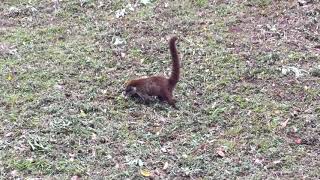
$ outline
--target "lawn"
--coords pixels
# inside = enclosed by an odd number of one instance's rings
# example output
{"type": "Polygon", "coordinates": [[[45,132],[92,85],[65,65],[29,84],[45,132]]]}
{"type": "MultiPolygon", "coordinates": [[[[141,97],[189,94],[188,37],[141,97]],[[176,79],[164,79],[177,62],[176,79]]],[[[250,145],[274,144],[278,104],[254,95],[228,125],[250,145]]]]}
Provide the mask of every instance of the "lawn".
{"type": "Polygon", "coordinates": [[[67,179],[195,179],[320,179],[320,1],[234,0],[187,0],[183,1],[137,0],[104,0],[3,0],[0,6],[0,179],[20,178],[67,179]],[[179,36],[178,49],[181,60],[181,78],[174,93],[179,111],[166,104],[156,101],[149,104],[140,103],[124,97],[122,93],[125,83],[131,78],[160,74],[168,76],[171,70],[171,59],[168,48],[168,37],[179,36]]]}

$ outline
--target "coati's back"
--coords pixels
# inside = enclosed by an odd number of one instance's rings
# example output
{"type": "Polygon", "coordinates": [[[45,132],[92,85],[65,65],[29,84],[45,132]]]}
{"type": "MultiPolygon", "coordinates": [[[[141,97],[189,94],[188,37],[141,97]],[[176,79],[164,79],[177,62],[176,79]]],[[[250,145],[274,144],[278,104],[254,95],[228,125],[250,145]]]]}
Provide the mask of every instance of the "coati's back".
{"type": "Polygon", "coordinates": [[[161,92],[165,90],[169,83],[169,79],[165,78],[161,76],[152,76],[150,77],[133,80],[129,81],[127,85],[127,89],[131,87],[135,87],[136,91],[138,91],[150,96],[157,96],[161,95],[161,92]]]}

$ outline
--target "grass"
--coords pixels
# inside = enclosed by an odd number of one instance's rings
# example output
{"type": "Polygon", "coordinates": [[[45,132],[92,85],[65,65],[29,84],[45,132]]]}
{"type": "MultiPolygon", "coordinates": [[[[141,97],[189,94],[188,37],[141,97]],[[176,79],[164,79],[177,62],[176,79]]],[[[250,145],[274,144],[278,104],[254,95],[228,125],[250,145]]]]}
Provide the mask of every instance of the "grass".
{"type": "Polygon", "coordinates": [[[192,1],[152,1],[146,5],[130,2],[134,10],[130,10],[127,1],[62,1],[58,4],[41,0],[29,1],[6,1],[0,5],[0,64],[1,71],[0,78],[0,179],[24,177],[35,178],[72,178],[142,179],[148,176],[160,179],[188,178],[199,179],[232,179],[236,178],[253,179],[279,178],[284,179],[319,179],[319,129],[320,103],[319,56],[317,34],[316,21],[319,3],[313,2],[312,6],[301,7],[294,1],[277,1],[265,0],[241,2],[236,0],[228,3],[202,0],[192,1]],[[179,112],[166,104],[157,102],[146,105],[125,98],[120,92],[129,78],[157,74],[169,74],[171,67],[166,38],[174,34],[180,37],[178,47],[181,57],[181,78],[175,92],[179,112]],[[296,71],[305,72],[297,78],[295,70],[283,74],[285,67],[294,67],[296,71]],[[116,18],[116,10],[126,9],[124,16],[116,18]]]}

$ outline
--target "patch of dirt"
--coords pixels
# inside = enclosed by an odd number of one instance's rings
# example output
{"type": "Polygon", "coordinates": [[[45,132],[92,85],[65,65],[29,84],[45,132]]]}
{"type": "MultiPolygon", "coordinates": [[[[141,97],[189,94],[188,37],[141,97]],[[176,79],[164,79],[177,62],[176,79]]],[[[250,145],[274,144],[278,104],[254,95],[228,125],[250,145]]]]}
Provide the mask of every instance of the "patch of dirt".
{"type": "Polygon", "coordinates": [[[238,20],[228,30],[233,33],[234,39],[232,47],[234,52],[246,55],[250,55],[250,60],[255,60],[257,55],[261,52],[273,53],[278,52],[283,55],[282,58],[287,58],[285,54],[293,51],[305,53],[308,52],[318,56],[320,51],[316,49],[320,42],[319,40],[320,34],[319,21],[318,17],[320,16],[320,3],[315,2],[304,6],[299,6],[297,1],[289,0],[291,1],[273,1],[272,4],[266,7],[249,7],[237,17],[238,20]]]}

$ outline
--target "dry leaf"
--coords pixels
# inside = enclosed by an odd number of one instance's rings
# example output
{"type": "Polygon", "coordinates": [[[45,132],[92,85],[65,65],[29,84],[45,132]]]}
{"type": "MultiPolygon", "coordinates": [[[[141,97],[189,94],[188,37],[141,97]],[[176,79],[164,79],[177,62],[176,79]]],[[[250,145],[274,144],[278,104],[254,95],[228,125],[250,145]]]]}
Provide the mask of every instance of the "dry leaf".
{"type": "Polygon", "coordinates": [[[87,114],[82,110],[80,110],[80,116],[85,117],[87,114]]]}
{"type": "Polygon", "coordinates": [[[164,146],[165,147],[161,147],[161,151],[165,153],[167,152],[167,148],[164,146]]]}
{"type": "Polygon", "coordinates": [[[13,78],[11,74],[9,74],[7,78],[7,80],[11,81],[13,78]]]}
{"type": "Polygon", "coordinates": [[[259,159],[255,159],[254,163],[255,161],[255,164],[261,165],[262,166],[263,165],[263,161],[259,159]]]}
{"type": "Polygon", "coordinates": [[[225,157],[225,152],[221,149],[219,149],[215,152],[221,157],[225,157]]]}
{"type": "Polygon", "coordinates": [[[141,0],[140,2],[145,5],[149,4],[150,2],[151,4],[150,0],[141,0]]]}
{"type": "Polygon", "coordinates": [[[10,133],[5,134],[5,137],[10,137],[15,133],[12,132],[8,132],[10,133]]]}
{"type": "Polygon", "coordinates": [[[274,163],[272,164],[277,164],[281,163],[281,160],[277,160],[272,162],[274,163]]]}
{"type": "Polygon", "coordinates": [[[97,135],[94,133],[92,133],[92,140],[97,140],[97,135]]]}
{"type": "Polygon", "coordinates": [[[165,162],[163,168],[163,170],[166,170],[168,167],[169,166],[168,162],[165,162]]]}
{"type": "Polygon", "coordinates": [[[117,14],[115,16],[118,18],[123,17],[124,17],[124,16],[126,13],[126,9],[120,9],[115,12],[117,14]]]}
{"type": "Polygon", "coordinates": [[[122,45],[126,43],[125,40],[125,39],[118,37],[114,37],[114,43],[113,44],[117,46],[120,45],[122,45]]]}
{"type": "Polygon", "coordinates": [[[296,144],[301,144],[302,143],[302,139],[298,138],[296,138],[295,141],[296,144]]]}
{"type": "Polygon", "coordinates": [[[11,176],[15,177],[18,176],[18,171],[16,170],[14,170],[10,172],[11,176]]]}
{"type": "Polygon", "coordinates": [[[281,123],[281,128],[285,128],[286,127],[289,120],[288,118],[287,120],[281,123]]]}
{"type": "Polygon", "coordinates": [[[80,177],[76,175],[74,176],[73,177],[72,175],[71,180],[80,180],[80,177]]]}
{"type": "Polygon", "coordinates": [[[295,127],[292,127],[291,131],[294,133],[297,133],[298,131],[299,130],[295,127]]]}
{"type": "Polygon", "coordinates": [[[130,11],[134,11],[134,5],[133,7],[131,3],[130,3],[126,5],[126,9],[127,7],[130,11]]]}
{"type": "Polygon", "coordinates": [[[140,174],[145,177],[149,177],[151,174],[149,170],[145,169],[141,170],[140,169],[140,174]]]}

